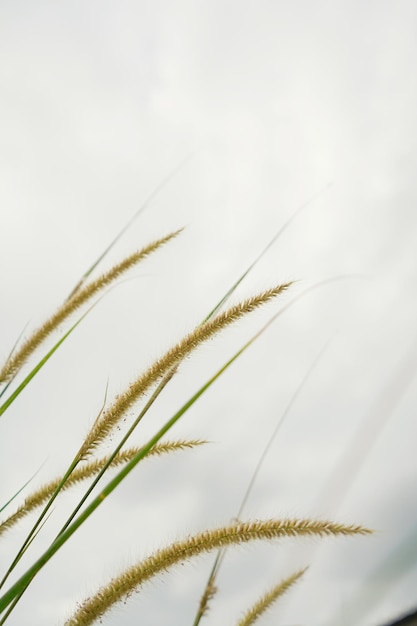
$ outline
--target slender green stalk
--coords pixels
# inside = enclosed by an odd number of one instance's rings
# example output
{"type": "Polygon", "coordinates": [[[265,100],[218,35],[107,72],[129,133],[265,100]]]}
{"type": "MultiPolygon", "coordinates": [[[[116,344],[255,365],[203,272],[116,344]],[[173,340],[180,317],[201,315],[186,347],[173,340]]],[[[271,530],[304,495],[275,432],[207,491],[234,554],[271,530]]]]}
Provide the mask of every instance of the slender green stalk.
{"type": "Polygon", "coordinates": [[[11,564],[8,568],[0,583],[0,589],[2,587],[15,567],[18,563],[32,540],[36,531],[61,490],[76,467],[78,460],[74,459],[67,471],[60,481],[54,492],[49,500],[47,505],[31,530],[19,551],[11,564]]]}
{"type": "MultiPolygon", "coordinates": [[[[4,611],[13,601],[29,584],[36,575],[52,557],[93,513],[110,493],[114,490],[144,457],[191,407],[211,386],[269,327],[289,306],[311,291],[312,287],[292,300],[290,304],[285,306],[277,313],[230,358],[164,425],[148,442],[141,450],[108,484],[101,492],[80,514],[54,541],[49,547],[13,585],[0,599],[0,613],[4,611]]],[[[325,283],[321,283],[313,288],[320,286],[325,283]]]]}
{"type": "MultiPolygon", "coordinates": [[[[38,472],[35,472],[30,479],[27,480],[18,490],[5,504],[0,507],[0,513],[4,510],[10,505],[12,501],[16,499],[21,492],[25,489],[27,485],[31,482],[38,472]]],[[[0,526],[0,535],[1,533],[1,524],[0,526]]]]}
{"type": "Polygon", "coordinates": [[[110,455],[97,476],[78,503],[61,529],[58,534],[59,535],[65,531],[77,514],[89,496],[95,488],[111,464],[117,456],[143,417],[148,411],[166,385],[175,373],[176,369],[172,369],[164,378],[153,393],[127,432],[110,455]]]}
{"type": "Polygon", "coordinates": [[[36,365],[16,389],[7,399],[0,408],[0,417],[5,412],[30,382],[48,361],[51,357],[82,321],[94,307],[98,302],[97,300],[77,321],[63,336],[60,340],[58,340],[48,353],[36,365]]]}

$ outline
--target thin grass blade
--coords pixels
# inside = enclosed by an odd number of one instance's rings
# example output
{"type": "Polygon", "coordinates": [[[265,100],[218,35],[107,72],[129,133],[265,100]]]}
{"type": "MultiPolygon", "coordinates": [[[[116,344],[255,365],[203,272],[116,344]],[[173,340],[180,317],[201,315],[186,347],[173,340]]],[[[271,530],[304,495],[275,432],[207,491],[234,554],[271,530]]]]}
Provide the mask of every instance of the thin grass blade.
{"type": "Polygon", "coordinates": [[[67,299],[71,299],[76,292],[80,289],[93,272],[130,227],[149,206],[155,198],[168,184],[187,164],[194,156],[194,153],[189,155],[184,159],[165,177],[160,184],[156,186],[141,206],[134,214],[95,261],[86,271],[69,295],[67,299]]]}
{"type": "Polygon", "coordinates": [[[18,497],[21,492],[22,492],[38,473],[40,470],[39,468],[26,482],[0,509],[0,513],[7,508],[16,497],[18,497]]]}
{"type": "Polygon", "coordinates": [[[279,238],[301,212],[327,191],[333,184],[329,183],[314,194],[298,207],[295,211],[278,230],[271,240],[267,244],[255,258],[237,280],[230,288],[216,305],[210,312],[205,319],[203,323],[210,319],[214,315],[218,312],[245,278],[254,268],[267,252],[276,242],[279,238]]]}
{"type": "Polygon", "coordinates": [[[0,408],[0,415],[1,417],[4,413],[31,381],[64,342],[73,332],[100,300],[98,300],[92,305],[88,309],[55,344],[49,351],[37,364],[4,403],[0,408]]]}

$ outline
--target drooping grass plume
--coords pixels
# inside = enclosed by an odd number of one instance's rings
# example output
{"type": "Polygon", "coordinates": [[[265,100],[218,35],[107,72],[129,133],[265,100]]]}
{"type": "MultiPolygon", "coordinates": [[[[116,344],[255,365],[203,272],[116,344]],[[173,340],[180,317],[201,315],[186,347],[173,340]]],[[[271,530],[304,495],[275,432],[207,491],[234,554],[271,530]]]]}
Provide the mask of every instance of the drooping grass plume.
{"type": "Polygon", "coordinates": [[[304,568],[280,582],[267,592],[247,611],[241,620],[240,619],[236,626],[252,626],[267,610],[271,608],[273,604],[297,582],[308,568],[304,568]]]}
{"type": "Polygon", "coordinates": [[[362,535],[369,534],[371,531],[361,526],[346,525],[325,521],[307,520],[309,519],[281,520],[270,519],[265,521],[239,522],[213,530],[207,530],[184,540],[176,542],[165,548],[158,551],[143,561],[129,568],[119,576],[103,587],[93,596],[86,599],[72,616],[65,622],[65,626],[88,626],[100,619],[113,605],[127,598],[142,585],[151,578],[167,570],[174,565],[206,552],[230,545],[237,545],[256,540],[270,540],[288,537],[311,536],[362,535]]]}
{"type": "Polygon", "coordinates": [[[292,283],[288,282],[264,291],[233,306],[224,312],[200,325],[157,360],[122,393],[112,405],[96,420],[87,436],[80,452],[80,457],[85,457],[109,436],[124,414],[133,406],[135,402],[147,392],[151,386],[159,382],[165,374],[180,362],[200,345],[210,339],[215,335],[241,318],[281,294],[290,287],[292,283]]]}
{"type": "MultiPolygon", "coordinates": [[[[62,482],[62,476],[49,482],[32,493],[17,510],[17,511],[0,524],[0,535],[4,533],[12,527],[23,518],[36,508],[47,502],[62,482]]],[[[98,459],[93,460],[74,470],[66,481],[62,486],[62,490],[66,490],[73,486],[98,474],[108,461],[109,456],[105,456],[98,459]]],[[[156,445],[147,453],[146,457],[157,456],[180,450],[191,449],[207,443],[205,440],[180,440],[176,441],[161,443],[156,445]]],[[[116,467],[128,462],[140,451],[140,447],[133,447],[118,453],[111,463],[110,467],[116,467]]]]}
{"type": "Polygon", "coordinates": [[[179,234],[181,229],[155,241],[129,256],[93,281],[74,293],[72,297],[64,302],[51,317],[32,333],[30,337],[24,341],[20,348],[16,349],[0,370],[0,382],[8,382],[24,364],[32,354],[50,335],[61,324],[71,315],[98,293],[111,284],[122,275],[179,234]]]}

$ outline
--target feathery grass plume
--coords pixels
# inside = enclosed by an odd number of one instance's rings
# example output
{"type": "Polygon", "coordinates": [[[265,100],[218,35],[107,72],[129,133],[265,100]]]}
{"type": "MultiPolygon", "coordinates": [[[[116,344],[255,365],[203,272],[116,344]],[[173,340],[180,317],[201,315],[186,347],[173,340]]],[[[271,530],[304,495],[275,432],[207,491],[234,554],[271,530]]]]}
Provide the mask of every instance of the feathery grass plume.
{"type": "MultiPolygon", "coordinates": [[[[37,507],[42,505],[51,497],[62,481],[62,477],[53,480],[32,493],[17,510],[17,511],[0,524],[0,535],[8,530],[37,507]]],[[[98,459],[94,460],[74,470],[62,487],[63,491],[99,473],[108,461],[109,456],[105,456],[98,459]]],[[[157,444],[148,452],[146,456],[157,456],[176,451],[193,448],[208,443],[204,440],[179,440],[157,444]]],[[[128,462],[139,452],[140,447],[134,447],[118,453],[111,463],[110,467],[115,467],[128,462]]]]}
{"type": "Polygon", "coordinates": [[[20,348],[15,351],[6,362],[0,371],[0,382],[5,382],[12,378],[28,359],[31,355],[59,325],[95,295],[112,283],[127,271],[178,235],[183,229],[179,229],[162,238],[155,241],[132,254],[90,283],[75,293],[70,299],[66,300],[50,318],[41,326],[35,330],[29,338],[24,341],[20,348]]]}
{"type": "Polygon", "coordinates": [[[301,570],[281,581],[261,597],[245,614],[242,619],[238,622],[237,626],[252,626],[262,614],[266,612],[276,601],[280,597],[290,589],[301,577],[308,568],[305,568],[301,570]]]}
{"type": "Polygon", "coordinates": [[[122,417],[133,405],[153,385],[159,382],[165,374],[193,351],[201,344],[209,339],[244,316],[282,293],[289,288],[292,283],[288,282],[266,290],[233,306],[197,327],[149,367],[137,380],[132,383],[102,415],[93,425],[85,440],[80,452],[80,457],[85,457],[109,436],[122,417]]]}
{"type": "Polygon", "coordinates": [[[128,597],[139,587],[152,577],[165,571],[174,565],[188,559],[224,546],[241,544],[256,540],[272,540],[286,537],[309,536],[364,535],[373,532],[361,526],[347,525],[325,521],[304,519],[284,520],[270,519],[263,521],[236,522],[230,525],[211,530],[207,530],[181,541],[176,542],[165,548],[158,551],[143,561],[129,568],[119,576],[103,587],[93,596],[85,600],[71,617],[65,622],[65,626],[88,626],[99,619],[116,603],[128,597]]]}

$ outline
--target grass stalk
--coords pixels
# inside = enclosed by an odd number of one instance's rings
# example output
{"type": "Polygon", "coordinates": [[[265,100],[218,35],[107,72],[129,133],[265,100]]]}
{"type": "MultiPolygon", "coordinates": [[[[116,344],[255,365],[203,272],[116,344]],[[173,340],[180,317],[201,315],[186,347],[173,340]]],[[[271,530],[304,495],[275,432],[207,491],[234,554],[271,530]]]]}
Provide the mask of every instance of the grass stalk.
{"type": "MultiPolygon", "coordinates": [[[[259,458],[251,477],[237,512],[233,519],[240,519],[243,513],[250,495],[263,464],[283,424],[297,399],[327,348],[329,344],[329,340],[321,349],[310,366],[291,398],[269,438],[265,447],[259,458]]],[[[199,605],[193,622],[193,626],[198,626],[202,618],[207,612],[209,603],[213,598],[217,590],[216,583],[217,576],[225,555],[225,550],[219,550],[214,561],[207,580],[205,588],[200,599],[199,605]]]]}

